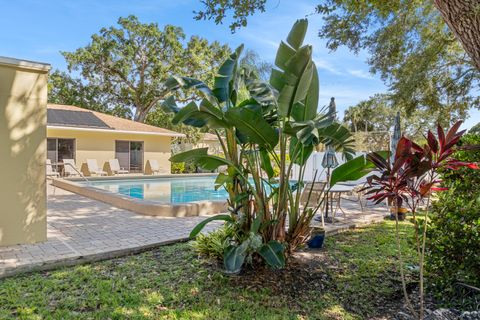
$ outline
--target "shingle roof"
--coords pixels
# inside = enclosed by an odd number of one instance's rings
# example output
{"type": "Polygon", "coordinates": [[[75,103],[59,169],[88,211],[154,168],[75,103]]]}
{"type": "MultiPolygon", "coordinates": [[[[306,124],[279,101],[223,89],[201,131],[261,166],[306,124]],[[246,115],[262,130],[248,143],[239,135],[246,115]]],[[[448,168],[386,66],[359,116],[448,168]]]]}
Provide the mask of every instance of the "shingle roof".
{"type": "Polygon", "coordinates": [[[144,133],[156,133],[164,135],[177,136],[184,136],[184,135],[173,131],[122,118],[117,117],[99,112],[94,111],[69,105],[51,104],[47,104],[47,125],[55,127],[64,127],[79,128],[95,130],[101,130],[124,131],[144,133]]]}

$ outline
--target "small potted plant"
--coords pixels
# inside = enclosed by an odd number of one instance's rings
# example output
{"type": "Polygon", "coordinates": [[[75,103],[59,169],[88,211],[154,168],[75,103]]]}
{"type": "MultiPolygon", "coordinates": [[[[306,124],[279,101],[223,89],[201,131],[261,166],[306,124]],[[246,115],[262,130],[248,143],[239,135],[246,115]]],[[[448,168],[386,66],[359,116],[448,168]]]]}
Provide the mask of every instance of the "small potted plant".
{"type": "Polygon", "coordinates": [[[408,212],[408,209],[404,207],[399,207],[397,208],[393,206],[391,207],[390,208],[390,218],[395,221],[396,217],[395,218],[396,214],[398,216],[398,220],[401,221],[405,220],[406,216],[408,212]]]}
{"type": "Polygon", "coordinates": [[[314,249],[319,249],[323,247],[323,245],[325,238],[325,232],[324,228],[320,227],[312,227],[311,230],[311,234],[309,239],[307,243],[308,247],[314,249]]]}

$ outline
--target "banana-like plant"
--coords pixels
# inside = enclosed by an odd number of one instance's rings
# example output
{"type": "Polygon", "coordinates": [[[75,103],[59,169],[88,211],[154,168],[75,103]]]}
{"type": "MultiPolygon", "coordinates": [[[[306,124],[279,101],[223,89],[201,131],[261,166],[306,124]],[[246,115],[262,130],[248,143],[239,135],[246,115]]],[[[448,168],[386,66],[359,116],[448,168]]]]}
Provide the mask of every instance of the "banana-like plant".
{"type": "Polygon", "coordinates": [[[285,265],[285,255],[306,242],[310,231],[310,222],[317,210],[300,208],[300,195],[306,163],[316,145],[323,143],[334,147],[350,159],[353,152],[351,135],[347,128],[335,122],[333,114],[318,112],[319,84],[317,69],[312,59],[312,47],[303,43],[308,24],[307,19],[295,22],[286,40],[280,44],[275,61],[276,68],[272,72],[269,83],[262,82],[247,69],[240,68],[239,61],[243,46],[238,47],[219,69],[212,89],[200,81],[186,77],[173,77],[166,82],[171,90],[197,89],[203,99],[198,102],[192,102],[181,108],[176,105],[173,96],[169,97],[162,106],[165,110],[175,112],[173,124],[181,123],[209,130],[216,133],[223,150],[224,157],[209,155],[206,148],[191,150],[172,156],[171,161],[176,162],[192,161],[204,169],[213,170],[221,166],[228,166],[226,172],[219,174],[216,180],[217,187],[221,186],[228,190],[230,214],[216,216],[206,220],[192,230],[191,237],[195,237],[210,220],[223,220],[237,226],[239,238],[225,253],[225,266],[239,266],[250,251],[257,252],[271,267],[280,268],[285,265]],[[242,87],[248,90],[250,98],[243,101],[238,101],[239,91],[242,87]],[[255,235],[260,235],[261,245],[246,249],[245,242],[253,244],[255,235]],[[299,166],[298,176],[291,178],[294,164],[299,166]],[[274,177],[274,166],[280,169],[279,178],[274,177]]]}

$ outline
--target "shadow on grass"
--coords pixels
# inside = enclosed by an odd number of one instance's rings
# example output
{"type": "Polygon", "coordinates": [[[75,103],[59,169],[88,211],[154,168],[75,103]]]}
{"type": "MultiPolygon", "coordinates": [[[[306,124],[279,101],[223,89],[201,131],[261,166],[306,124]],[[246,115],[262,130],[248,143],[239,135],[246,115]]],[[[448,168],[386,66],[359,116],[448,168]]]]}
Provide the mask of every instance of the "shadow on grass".
{"type": "Polygon", "coordinates": [[[399,303],[388,303],[392,298],[394,302],[399,301],[395,280],[395,258],[391,223],[385,223],[331,237],[327,241],[325,249],[318,252],[308,251],[299,252],[291,260],[288,268],[278,271],[272,271],[262,267],[246,268],[241,275],[233,277],[224,275],[217,263],[199,259],[187,243],[167,246],[138,255],[46,273],[38,273],[6,279],[0,282],[0,319],[47,317],[70,319],[98,318],[103,319],[331,319],[354,319],[373,318],[383,316],[387,318],[399,307],[399,303]]]}

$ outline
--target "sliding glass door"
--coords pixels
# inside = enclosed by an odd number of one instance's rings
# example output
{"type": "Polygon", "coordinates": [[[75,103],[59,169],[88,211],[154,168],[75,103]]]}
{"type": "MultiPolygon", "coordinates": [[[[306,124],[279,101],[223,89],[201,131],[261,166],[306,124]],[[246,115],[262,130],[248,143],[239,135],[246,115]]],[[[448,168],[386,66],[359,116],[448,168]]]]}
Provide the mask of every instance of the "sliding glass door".
{"type": "Polygon", "coordinates": [[[119,161],[120,166],[127,169],[131,172],[143,172],[143,159],[144,145],[143,141],[118,141],[118,139],[115,143],[115,151],[116,157],[119,161]]]}
{"type": "Polygon", "coordinates": [[[48,138],[47,141],[47,158],[51,160],[52,163],[56,163],[61,162],[65,159],[75,159],[75,139],[48,138]]]}

